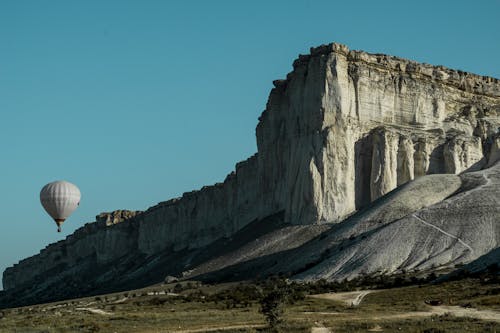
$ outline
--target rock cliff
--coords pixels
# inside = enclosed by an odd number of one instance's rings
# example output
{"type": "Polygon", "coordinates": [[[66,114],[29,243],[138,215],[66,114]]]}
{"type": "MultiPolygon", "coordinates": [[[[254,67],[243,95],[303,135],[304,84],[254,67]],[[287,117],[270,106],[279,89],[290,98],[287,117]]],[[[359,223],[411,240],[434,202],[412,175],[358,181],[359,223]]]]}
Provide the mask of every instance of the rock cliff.
{"type": "MultiPolygon", "coordinates": [[[[175,267],[165,264],[161,270],[158,263],[174,253],[195,253],[221,239],[229,239],[244,228],[279,214],[280,222],[289,226],[304,226],[339,223],[405,183],[424,175],[445,173],[456,174],[478,170],[491,165],[500,157],[498,132],[500,125],[500,83],[497,79],[415,62],[395,57],[349,50],[345,45],[331,44],[311,49],[310,55],[301,55],[293,64],[293,71],[283,80],[275,81],[266,108],[259,119],[256,131],[258,153],[237,165],[235,169],[223,182],[156,205],[143,212],[122,211],[98,216],[96,222],[85,225],[63,241],[50,245],[39,254],[24,260],[3,272],[3,285],[6,290],[23,288],[36,282],[38,291],[65,281],[81,287],[84,283],[74,276],[92,269],[94,273],[100,269],[88,290],[115,280],[118,274],[146,281],[144,267],[155,267],[159,275],[180,272],[194,260],[186,258],[185,267],[175,267]],[[102,270],[115,266],[123,268],[103,274],[102,270]]],[[[450,189],[457,189],[462,185],[450,180],[450,189]]]]}
{"type": "Polygon", "coordinates": [[[261,164],[266,165],[265,183],[275,191],[265,191],[271,195],[279,194],[282,199],[270,198],[269,202],[282,202],[289,222],[296,224],[339,221],[407,181],[419,176],[434,173],[459,173],[465,170],[479,169],[487,163],[483,150],[486,140],[497,132],[499,123],[499,80],[434,66],[421,64],[389,56],[348,50],[344,45],[332,44],[312,49],[310,55],[300,57],[294,63],[294,71],[288,75],[287,80],[275,82],[276,87],[271,93],[267,107],[260,119],[257,129],[257,139],[261,164]]]}

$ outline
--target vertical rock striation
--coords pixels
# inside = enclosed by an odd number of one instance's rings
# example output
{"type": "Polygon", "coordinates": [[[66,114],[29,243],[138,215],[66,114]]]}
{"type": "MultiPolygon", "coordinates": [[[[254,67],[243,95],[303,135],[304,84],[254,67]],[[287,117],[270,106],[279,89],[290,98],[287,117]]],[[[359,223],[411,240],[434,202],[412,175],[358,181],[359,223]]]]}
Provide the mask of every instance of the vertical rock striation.
{"type": "Polygon", "coordinates": [[[297,224],[339,221],[405,182],[426,174],[439,173],[454,173],[481,168],[485,163],[484,143],[497,131],[499,123],[500,88],[498,80],[388,56],[348,50],[344,45],[332,44],[311,49],[311,54],[299,57],[294,63],[294,71],[288,75],[287,80],[277,82],[257,128],[258,158],[271,169],[270,176],[260,175],[281,190],[272,194],[283,202],[288,222],[297,224]]]}

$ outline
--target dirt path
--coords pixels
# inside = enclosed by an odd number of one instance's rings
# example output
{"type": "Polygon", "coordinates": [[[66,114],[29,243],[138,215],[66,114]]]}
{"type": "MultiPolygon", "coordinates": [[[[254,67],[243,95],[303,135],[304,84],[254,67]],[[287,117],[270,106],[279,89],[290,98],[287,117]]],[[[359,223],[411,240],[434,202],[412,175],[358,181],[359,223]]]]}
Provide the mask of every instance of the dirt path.
{"type": "MultiPolygon", "coordinates": [[[[374,320],[395,319],[408,319],[422,317],[429,317],[433,315],[443,315],[447,313],[457,317],[466,317],[498,322],[500,322],[500,312],[489,310],[479,310],[471,308],[464,308],[456,306],[429,306],[429,311],[420,311],[386,315],[374,315],[369,318],[374,320]]],[[[365,296],[373,291],[365,291],[342,293],[333,293],[314,295],[310,296],[313,297],[334,300],[343,301],[352,306],[358,306],[365,296]]],[[[194,333],[209,332],[245,328],[262,328],[266,325],[248,324],[237,325],[197,329],[179,330],[173,333],[194,333]]],[[[321,325],[323,327],[311,327],[311,333],[331,333],[332,329],[321,325]]],[[[383,329],[377,325],[368,331],[378,332],[383,329]]],[[[350,317],[354,320],[365,320],[367,317],[350,317]]],[[[342,313],[335,312],[323,314],[337,315],[342,313]]],[[[315,323],[319,326],[321,324],[315,323]]]]}
{"type": "Polygon", "coordinates": [[[127,297],[123,297],[125,298],[122,298],[111,303],[113,304],[117,304],[122,303],[128,300],[129,298],[127,297]]]}
{"type": "Polygon", "coordinates": [[[373,291],[361,291],[352,302],[351,305],[354,306],[359,306],[359,305],[365,296],[372,292],[373,291]]]}
{"type": "Polygon", "coordinates": [[[359,306],[365,296],[376,291],[368,290],[362,291],[347,292],[337,293],[329,293],[313,295],[309,297],[318,298],[332,300],[345,302],[348,306],[359,306]]]}
{"type": "Polygon", "coordinates": [[[96,314],[105,315],[112,315],[112,313],[104,311],[104,310],[92,308],[75,308],[76,311],[85,311],[96,314]]]}
{"type": "Polygon", "coordinates": [[[432,314],[442,314],[449,313],[457,317],[467,317],[485,320],[500,322],[500,312],[495,311],[491,310],[480,310],[473,308],[465,308],[457,306],[436,306],[431,309],[432,314]]]}
{"type": "MultiPolygon", "coordinates": [[[[492,321],[500,322],[500,312],[489,310],[480,310],[472,308],[465,308],[457,306],[429,306],[427,311],[408,312],[404,313],[387,315],[373,315],[372,319],[404,319],[418,317],[425,317],[435,315],[443,315],[447,313],[457,317],[466,317],[492,321]]],[[[362,291],[337,293],[331,293],[312,295],[310,297],[340,301],[344,302],[350,306],[359,306],[365,296],[379,290],[366,290],[362,291]]],[[[338,315],[342,313],[333,312],[331,313],[322,313],[326,315],[338,315]]]]}
{"type": "Polygon", "coordinates": [[[183,330],[173,331],[173,333],[194,333],[209,332],[225,330],[237,329],[246,328],[261,328],[265,327],[265,325],[259,324],[244,324],[240,325],[237,325],[218,327],[194,329],[183,330]]]}
{"type": "Polygon", "coordinates": [[[311,333],[330,333],[333,331],[329,328],[325,327],[312,327],[311,329],[311,333]]]}
{"type": "Polygon", "coordinates": [[[415,214],[410,215],[415,218],[422,223],[440,232],[445,235],[457,240],[458,242],[471,251],[472,254],[474,251],[472,247],[468,244],[458,237],[449,233],[438,227],[426,221],[420,217],[415,214]]]}
{"type": "Polygon", "coordinates": [[[433,307],[429,307],[429,311],[408,312],[404,313],[387,315],[375,315],[371,318],[376,320],[383,319],[407,319],[419,317],[428,317],[434,315],[439,315],[450,314],[457,317],[465,317],[478,319],[490,321],[500,322],[500,312],[489,310],[481,310],[470,308],[464,308],[456,306],[435,306],[433,307]]]}

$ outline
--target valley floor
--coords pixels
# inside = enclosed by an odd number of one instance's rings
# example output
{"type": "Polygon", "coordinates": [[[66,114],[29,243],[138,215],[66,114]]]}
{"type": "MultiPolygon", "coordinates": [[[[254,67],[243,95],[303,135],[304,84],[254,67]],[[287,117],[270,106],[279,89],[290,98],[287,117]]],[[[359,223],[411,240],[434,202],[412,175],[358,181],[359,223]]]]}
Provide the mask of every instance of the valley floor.
{"type": "MultiPolygon", "coordinates": [[[[138,290],[26,307],[0,310],[0,332],[139,332],[143,333],[162,332],[192,333],[199,332],[268,332],[264,316],[259,311],[260,306],[253,291],[260,289],[252,283],[205,285],[194,282],[184,282],[167,285],[158,285],[138,290]]],[[[453,332],[500,332],[500,283],[469,278],[464,280],[435,284],[427,284],[379,290],[362,290],[332,293],[324,288],[318,293],[318,286],[300,287],[302,295],[284,306],[283,323],[279,328],[283,332],[453,332]]]]}

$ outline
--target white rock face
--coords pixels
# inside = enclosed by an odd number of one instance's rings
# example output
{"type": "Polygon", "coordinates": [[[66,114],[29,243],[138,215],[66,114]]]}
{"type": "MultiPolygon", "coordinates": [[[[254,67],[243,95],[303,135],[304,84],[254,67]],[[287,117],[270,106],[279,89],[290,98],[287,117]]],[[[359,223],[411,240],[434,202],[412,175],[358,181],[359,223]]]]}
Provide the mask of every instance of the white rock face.
{"type": "Polygon", "coordinates": [[[105,223],[88,224],[63,241],[49,246],[38,255],[24,260],[4,272],[3,281],[5,289],[28,284],[37,277],[70,272],[83,262],[106,264],[127,256],[148,258],[162,252],[199,248],[223,237],[229,237],[253,221],[284,211],[286,223],[301,225],[339,222],[399,186],[415,178],[434,173],[455,173],[479,169],[499,158],[499,141],[497,135],[500,124],[500,84],[498,80],[384,55],[353,51],[342,45],[331,44],[311,49],[311,55],[299,56],[285,80],[275,81],[266,108],[259,119],[256,131],[258,152],[247,160],[236,164],[236,170],[220,183],[159,204],[116,225],[112,217],[105,223]]]}
{"type": "Polygon", "coordinates": [[[500,133],[498,133],[498,134],[492,137],[491,138],[488,157],[487,158],[488,162],[487,167],[489,167],[493,166],[496,162],[500,160],[500,133]]]}
{"type": "Polygon", "coordinates": [[[446,142],[443,152],[444,154],[445,169],[446,173],[454,173],[456,174],[466,170],[471,171],[467,169],[471,168],[477,170],[486,163],[483,162],[484,157],[482,149],[482,143],[481,138],[474,136],[465,137],[461,136],[456,136],[446,142]]]}
{"type": "MultiPolygon", "coordinates": [[[[399,136],[391,131],[381,130],[374,133],[372,150],[371,181],[370,189],[371,191],[371,200],[373,201],[389,192],[397,186],[398,180],[397,174],[398,170],[397,166],[398,160],[399,136]]],[[[405,155],[403,150],[401,155],[405,155]]]]}
{"type": "Polygon", "coordinates": [[[312,55],[299,57],[286,81],[279,81],[272,94],[257,129],[259,156],[268,165],[280,166],[272,172],[274,184],[282,184],[287,220],[293,224],[315,223],[326,221],[339,221],[405,182],[426,174],[450,172],[454,173],[481,168],[486,164],[483,141],[494,133],[499,124],[498,108],[500,93],[498,80],[481,77],[383,55],[373,55],[362,52],[348,50],[345,46],[334,44],[310,50],[312,55]],[[264,155],[271,149],[274,153],[269,157],[264,155]]]}

